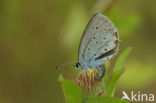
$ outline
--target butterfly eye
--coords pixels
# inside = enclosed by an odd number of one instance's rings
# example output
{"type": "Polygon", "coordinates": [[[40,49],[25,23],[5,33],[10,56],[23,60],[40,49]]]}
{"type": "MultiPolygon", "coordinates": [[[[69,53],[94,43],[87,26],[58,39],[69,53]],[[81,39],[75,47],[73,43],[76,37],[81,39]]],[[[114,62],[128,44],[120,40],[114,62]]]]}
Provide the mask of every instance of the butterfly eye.
{"type": "Polygon", "coordinates": [[[96,29],[99,29],[97,26],[96,29]]]}
{"type": "Polygon", "coordinates": [[[77,68],[79,68],[80,64],[81,63],[76,63],[75,66],[77,68]]]}
{"type": "Polygon", "coordinates": [[[107,49],[104,50],[107,51],[107,49]]]}

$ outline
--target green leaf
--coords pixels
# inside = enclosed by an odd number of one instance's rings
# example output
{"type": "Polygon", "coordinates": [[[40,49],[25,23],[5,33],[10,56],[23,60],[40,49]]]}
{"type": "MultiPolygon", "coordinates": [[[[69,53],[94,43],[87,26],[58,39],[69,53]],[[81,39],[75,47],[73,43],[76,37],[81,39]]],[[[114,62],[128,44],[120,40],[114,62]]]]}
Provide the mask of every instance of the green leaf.
{"type": "Polygon", "coordinates": [[[96,97],[98,98],[94,98],[91,100],[92,101],[88,103],[130,103],[127,101],[119,99],[121,98],[108,97],[96,97]]]}
{"type": "Polygon", "coordinates": [[[62,86],[65,98],[66,102],[67,103],[82,103],[82,89],[81,91],[80,87],[77,86],[74,82],[67,80],[62,80],[62,86]]]}
{"type": "Polygon", "coordinates": [[[123,73],[123,66],[124,62],[126,59],[129,53],[131,52],[132,48],[128,47],[130,48],[128,48],[121,54],[116,63],[113,70],[113,73],[109,80],[107,79],[108,77],[107,76],[107,72],[104,78],[102,79],[105,87],[105,91],[104,89],[105,94],[109,96],[113,96],[114,94],[115,89],[117,81],[118,81],[120,77],[123,73]]]}
{"type": "Polygon", "coordinates": [[[119,78],[123,73],[123,70],[118,71],[114,72],[110,79],[109,80],[106,87],[106,92],[108,96],[113,96],[114,95],[114,91],[116,86],[116,84],[119,78]]]}
{"type": "Polygon", "coordinates": [[[128,48],[122,52],[122,53],[116,62],[114,67],[113,70],[114,72],[119,70],[123,69],[123,66],[126,59],[129,54],[132,50],[132,47],[130,47],[128,48]]]}

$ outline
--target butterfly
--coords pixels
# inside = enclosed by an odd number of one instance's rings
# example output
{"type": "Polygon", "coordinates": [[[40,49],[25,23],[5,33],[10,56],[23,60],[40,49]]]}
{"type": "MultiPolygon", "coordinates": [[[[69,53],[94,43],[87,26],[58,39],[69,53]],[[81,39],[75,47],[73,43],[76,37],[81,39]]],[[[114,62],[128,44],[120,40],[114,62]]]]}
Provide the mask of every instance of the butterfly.
{"type": "Polygon", "coordinates": [[[102,78],[105,73],[105,70],[104,63],[110,59],[115,55],[117,54],[119,45],[119,39],[118,32],[114,25],[107,17],[102,14],[98,13],[95,13],[91,18],[85,29],[81,38],[79,47],[78,56],[78,61],[75,65],[75,68],[80,68],[83,70],[87,70],[95,68],[99,71],[99,78],[102,78]]]}

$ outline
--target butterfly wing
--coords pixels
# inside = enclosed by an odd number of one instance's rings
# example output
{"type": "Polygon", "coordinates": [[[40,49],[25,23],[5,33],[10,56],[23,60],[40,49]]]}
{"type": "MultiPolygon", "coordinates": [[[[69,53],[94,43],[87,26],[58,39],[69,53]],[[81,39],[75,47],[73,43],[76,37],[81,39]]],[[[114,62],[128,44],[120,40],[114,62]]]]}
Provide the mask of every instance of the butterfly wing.
{"type": "Polygon", "coordinates": [[[91,18],[84,32],[80,42],[79,51],[79,62],[81,65],[82,69],[87,69],[91,68],[96,67],[99,65],[103,64],[103,63],[111,58],[117,53],[118,49],[118,42],[119,40],[117,31],[113,23],[105,16],[99,13],[95,13],[91,18]]]}

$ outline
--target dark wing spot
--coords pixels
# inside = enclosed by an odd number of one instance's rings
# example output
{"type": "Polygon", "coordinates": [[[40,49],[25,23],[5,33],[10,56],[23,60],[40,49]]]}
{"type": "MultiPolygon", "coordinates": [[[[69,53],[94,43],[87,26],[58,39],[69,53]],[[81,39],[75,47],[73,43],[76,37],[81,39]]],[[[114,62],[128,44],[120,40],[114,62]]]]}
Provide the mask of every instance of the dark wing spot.
{"type": "Polygon", "coordinates": [[[97,26],[96,29],[99,29],[97,26]]]}
{"type": "Polygon", "coordinates": [[[95,42],[98,43],[98,41],[95,42]]]}
{"type": "Polygon", "coordinates": [[[107,49],[104,50],[107,51],[107,49]]]}
{"type": "Polygon", "coordinates": [[[95,39],[95,37],[92,38],[95,39]]]}
{"type": "Polygon", "coordinates": [[[118,33],[116,32],[112,33],[114,34],[117,39],[118,37],[118,33]]]}
{"type": "Polygon", "coordinates": [[[104,39],[106,39],[105,37],[104,39]]]}
{"type": "Polygon", "coordinates": [[[114,42],[117,47],[119,43],[118,34],[119,33],[115,32],[113,34],[115,37],[115,41],[114,42]]]}
{"type": "Polygon", "coordinates": [[[87,49],[90,50],[90,48],[87,49]]]}
{"type": "Polygon", "coordinates": [[[101,54],[99,57],[95,58],[95,60],[97,60],[105,57],[113,54],[116,53],[117,49],[116,47],[112,49],[111,50],[106,52],[106,53],[101,54]]]}
{"type": "Polygon", "coordinates": [[[119,42],[119,40],[116,40],[115,43],[116,46],[118,46],[119,42]]]}
{"type": "Polygon", "coordinates": [[[93,55],[96,56],[96,54],[93,55]]]}

